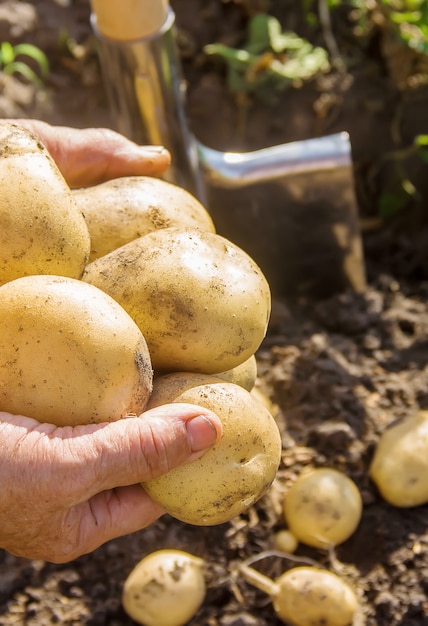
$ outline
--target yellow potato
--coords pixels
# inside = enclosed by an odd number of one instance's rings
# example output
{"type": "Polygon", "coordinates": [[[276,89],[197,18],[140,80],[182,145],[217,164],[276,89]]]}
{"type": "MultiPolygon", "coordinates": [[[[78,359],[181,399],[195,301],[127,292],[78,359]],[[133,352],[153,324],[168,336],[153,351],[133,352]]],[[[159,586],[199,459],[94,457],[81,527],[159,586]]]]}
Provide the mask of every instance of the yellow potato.
{"type": "Polygon", "coordinates": [[[184,402],[206,407],[219,415],[223,425],[223,435],[220,441],[199,459],[187,465],[171,470],[166,474],[143,484],[147,493],[174,517],[190,524],[204,526],[221,524],[240,514],[256,502],[268,489],[275,477],[281,459],[281,441],[278,427],[269,412],[252,398],[251,394],[240,386],[225,381],[215,376],[191,373],[176,373],[163,376],[155,381],[148,408],[172,402],[184,402]]]}
{"type": "Polygon", "coordinates": [[[216,375],[229,382],[239,385],[250,392],[253,389],[257,378],[257,363],[255,355],[253,355],[241,364],[229,370],[216,374],[216,375]]]}
{"type": "Polygon", "coordinates": [[[202,559],[181,550],[169,549],[163,549],[151,553],[144,557],[134,568],[128,576],[124,584],[122,599],[122,604],[125,611],[136,622],[145,626],[183,626],[189,622],[202,604],[206,594],[206,586],[203,568],[204,563],[202,559]]]}
{"type": "Polygon", "coordinates": [[[12,124],[2,123],[0,127],[0,284],[25,275],[42,274],[61,275],[74,278],[80,278],[89,256],[90,248],[89,232],[84,218],[73,198],[72,194],[55,163],[37,137],[28,131],[12,124]]]}
{"type": "Polygon", "coordinates": [[[362,500],[359,490],[353,481],[344,473],[331,468],[315,468],[300,475],[286,493],[283,505],[285,520],[289,529],[299,541],[313,547],[324,548],[340,544],[350,537],[357,527],[360,521],[362,512],[362,500]]]}
{"type": "Polygon", "coordinates": [[[207,210],[196,198],[183,188],[156,178],[141,176],[114,179],[89,188],[73,190],[74,198],[85,216],[91,239],[91,247],[90,262],[129,242],[154,230],[169,227],[193,227],[215,233],[214,224],[207,210]]]}
{"type": "Polygon", "coordinates": [[[428,411],[420,411],[415,414],[407,417],[386,429],[379,439],[369,471],[371,477],[383,498],[395,507],[413,507],[428,503],[428,411]]]}
{"type": "Polygon", "coordinates": [[[147,340],[155,372],[190,371],[205,373],[217,373],[236,367],[254,354],[265,336],[270,314],[271,299],[269,285],[259,267],[244,251],[220,235],[193,229],[167,228],[150,233],[125,245],[88,265],[82,279],[100,288],[117,300],[136,322],[147,340]]]}
{"type": "Polygon", "coordinates": [[[60,426],[113,421],[130,414],[139,414],[144,410],[152,388],[152,370],[146,342],[140,330],[124,310],[109,296],[93,286],[73,278],[39,275],[19,278],[0,286],[0,410],[24,415],[60,426]]]}
{"type": "Polygon", "coordinates": [[[301,566],[293,568],[280,576],[275,582],[276,592],[273,598],[274,607],[278,615],[288,624],[294,626],[351,626],[358,608],[357,598],[352,588],[334,573],[314,567],[301,566]]]}

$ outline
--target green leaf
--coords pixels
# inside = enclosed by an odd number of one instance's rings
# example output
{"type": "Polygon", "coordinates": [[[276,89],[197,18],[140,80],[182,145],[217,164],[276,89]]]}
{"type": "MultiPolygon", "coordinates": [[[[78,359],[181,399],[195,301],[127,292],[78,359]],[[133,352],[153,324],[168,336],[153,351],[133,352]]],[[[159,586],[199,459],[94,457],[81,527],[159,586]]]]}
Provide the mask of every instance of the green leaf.
{"type": "Polygon", "coordinates": [[[248,40],[245,48],[252,53],[257,54],[269,50],[271,39],[270,31],[272,27],[272,20],[277,21],[276,18],[272,18],[265,14],[256,14],[253,18],[249,20],[248,29],[248,40]]]}
{"type": "Polygon", "coordinates": [[[30,82],[40,87],[42,84],[38,76],[29,66],[22,62],[16,61],[17,62],[10,63],[3,69],[4,73],[10,75],[16,74],[20,74],[30,82]]]}
{"type": "Polygon", "coordinates": [[[8,42],[2,42],[0,48],[0,60],[3,66],[7,66],[8,64],[13,62],[15,58],[15,54],[13,46],[8,42]]]}
{"type": "Polygon", "coordinates": [[[419,153],[420,158],[421,158],[424,163],[428,163],[428,149],[421,149],[419,153]]]}
{"type": "Polygon", "coordinates": [[[17,44],[14,48],[15,57],[20,55],[24,55],[36,61],[40,69],[42,76],[46,76],[49,71],[49,65],[48,60],[44,52],[34,45],[25,43],[20,43],[22,44],[17,44]]]}
{"type": "Polygon", "coordinates": [[[428,146],[428,134],[421,134],[414,137],[414,145],[418,147],[428,146]]]}

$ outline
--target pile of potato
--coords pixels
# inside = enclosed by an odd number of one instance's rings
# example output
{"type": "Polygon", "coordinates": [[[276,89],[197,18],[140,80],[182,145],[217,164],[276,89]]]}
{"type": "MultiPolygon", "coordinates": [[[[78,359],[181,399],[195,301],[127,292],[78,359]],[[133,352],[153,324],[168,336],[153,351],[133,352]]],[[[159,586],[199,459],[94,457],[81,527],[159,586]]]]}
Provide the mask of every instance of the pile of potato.
{"type": "Polygon", "coordinates": [[[280,461],[281,443],[278,427],[269,411],[250,393],[256,377],[255,354],[267,331],[271,305],[269,285],[259,267],[243,250],[217,233],[207,210],[188,192],[161,180],[144,177],[121,178],[88,189],[70,190],[44,145],[30,132],[12,124],[0,125],[0,384],[0,410],[21,414],[62,426],[111,421],[130,416],[141,416],[145,409],[168,402],[191,402],[215,410],[222,418],[224,433],[221,441],[198,462],[199,487],[192,484],[189,498],[184,494],[191,481],[181,467],[147,486],[148,492],[168,509],[168,500],[174,495],[173,515],[193,524],[211,524],[226,521],[255,502],[272,483],[280,461]],[[201,471],[207,471],[207,484],[201,479],[201,471]]]}

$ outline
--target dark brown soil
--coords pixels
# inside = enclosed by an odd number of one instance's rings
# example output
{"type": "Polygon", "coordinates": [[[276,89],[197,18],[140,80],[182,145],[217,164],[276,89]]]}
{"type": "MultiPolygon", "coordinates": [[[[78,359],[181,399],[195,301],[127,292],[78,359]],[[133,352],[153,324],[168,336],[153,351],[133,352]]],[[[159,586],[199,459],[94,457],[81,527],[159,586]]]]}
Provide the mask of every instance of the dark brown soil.
{"type": "MultiPolygon", "coordinates": [[[[378,437],[389,423],[428,407],[428,297],[427,165],[415,157],[404,165],[418,192],[403,211],[392,220],[379,220],[379,200],[384,192],[393,190],[395,170],[385,155],[409,145],[416,134],[427,133],[427,59],[410,53],[375,21],[364,38],[350,37],[349,11],[336,12],[333,25],[338,44],[348,63],[346,72],[334,71],[305,85],[286,90],[273,105],[256,99],[247,105],[245,123],[241,123],[243,111],[226,88],[223,65],[204,57],[202,47],[218,40],[237,47],[245,37],[245,26],[252,11],[269,4],[253,1],[175,0],[180,49],[188,90],[188,118],[197,137],[207,145],[222,150],[249,150],[347,129],[353,148],[355,184],[362,232],[368,287],[360,294],[348,288],[314,299],[276,296],[268,335],[258,354],[259,386],[275,405],[283,440],[283,460],[272,490],[248,512],[227,524],[212,528],[189,527],[166,516],[150,528],[112,542],[65,566],[27,560],[0,553],[0,624],[9,625],[43,626],[48,624],[125,626],[132,623],[121,607],[121,587],[134,564],[152,550],[164,547],[180,548],[206,558],[208,591],[205,603],[190,624],[194,626],[260,626],[280,624],[267,597],[241,580],[235,571],[238,561],[273,547],[273,533],[284,527],[280,506],[286,488],[305,466],[329,466],[343,470],[357,483],[364,501],[363,519],[354,535],[337,549],[335,556],[299,545],[296,555],[308,556],[340,573],[356,588],[362,608],[358,623],[370,626],[428,626],[428,508],[398,509],[383,502],[367,473],[378,437]]],[[[45,92],[40,93],[16,79],[0,75],[0,117],[27,116],[80,127],[111,124],[89,24],[89,9],[87,0],[66,1],[40,0],[36,3],[10,1],[0,4],[0,40],[33,42],[48,52],[52,66],[45,92]],[[58,45],[59,33],[65,33],[81,47],[72,51],[58,45]]],[[[307,28],[300,2],[287,0],[270,3],[270,12],[278,16],[285,26],[324,46],[322,33],[307,28]]],[[[271,556],[258,566],[271,576],[280,575],[286,563],[271,556]]]]}

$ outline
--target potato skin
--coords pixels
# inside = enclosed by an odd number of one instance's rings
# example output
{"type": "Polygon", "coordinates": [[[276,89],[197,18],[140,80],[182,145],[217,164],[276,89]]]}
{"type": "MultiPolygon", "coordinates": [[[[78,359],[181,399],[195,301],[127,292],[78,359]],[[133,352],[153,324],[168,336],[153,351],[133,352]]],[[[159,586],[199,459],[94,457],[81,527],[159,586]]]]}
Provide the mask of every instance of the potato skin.
{"type": "Polygon", "coordinates": [[[404,508],[419,506],[428,503],[428,411],[420,411],[388,427],[382,434],[377,444],[369,470],[370,476],[376,485],[382,497],[393,506],[404,508]]]}
{"type": "Polygon", "coordinates": [[[113,421],[130,414],[139,414],[144,410],[151,391],[153,374],[147,345],[141,332],[124,310],[106,294],[92,286],[75,279],[53,276],[40,275],[19,278],[0,286],[0,410],[23,415],[61,426],[113,421]]]}
{"type": "Polygon", "coordinates": [[[259,267],[244,251],[220,235],[193,229],[168,228],[150,233],[89,264],[86,268],[82,279],[99,287],[117,300],[136,322],[147,340],[155,372],[189,371],[213,374],[227,370],[241,364],[256,352],[266,333],[270,312],[271,302],[269,285],[259,267]]]}
{"type": "Polygon", "coordinates": [[[206,594],[206,586],[203,570],[204,560],[184,551],[172,549],[161,549],[146,555],[134,568],[125,580],[122,596],[122,604],[125,611],[136,622],[145,626],[183,626],[189,622],[202,604],[206,594]]]}
{"type": "Polygon", "coordinates": [[[297,538],[301,542],[311,546],[324,549],[342,543],[348,539],[356,529],[360,521],[362,512],[362,498],[356,485],[346,474],[332,468],[320,467],[303,472],[290,487],[285,495],[283,506],[285,520],[290,530],[297,538]]]}
{"type": "Polygon", "coordinates": [[[36,136],[27,130],[15,125],[6,123],[0,125],[0,284],[24,275],[41,274],[60,275],[80,279],[89,256],[90,248],[89,232],[84,218],[73,198],[71,191],[52,158],[36,136]]]}
{"type": "Polygon", "coordinates": [[[148,494],[165,508],[170,515],[184,522],[202,526],[216,525],[228,521],[253,505],[268,489],[275,477],[281,459],[281,441],[278,427],[270,413],[252,397],[250,393],[241,387],[215,376],[180,372],[155,379],[153,391],[148,406],[152,408],[170,402],[185,402],[205,407],[213,411],[220,417],[223,427],[223,438],[199,459],[190,464],[171,470],[167,474],[142,484],[148,494]]]}
{"type": "Polygon", "coordinates": [[[252,391],[254,387],[257,377],[257,363],[255,355],[253,355],[241,364],[229,370],[215,374],[225,380],[239,385],[248,391],[252,391]]]}
{"type": "Polygon", "coordinates": [[[158,229],[170,227],[193,227],[215,233],[215,226],[207,210],[196,198],[183,188],[157,178],[142,176],[133,176],[110,180],[95,186],[72,191],[74,198],[84,215],[91,238],[90,262],[141,236],[158,229]]]}
{"type": "Polygon", "coordinates": [[[275,581],[278,591],[273,600],[275,609],[280,617],[289,624],[295,626],[351,626],[358,608],[357,598],[352,588],[334,573],[314,567],[301,566],[290,569],[275,581]]]}

